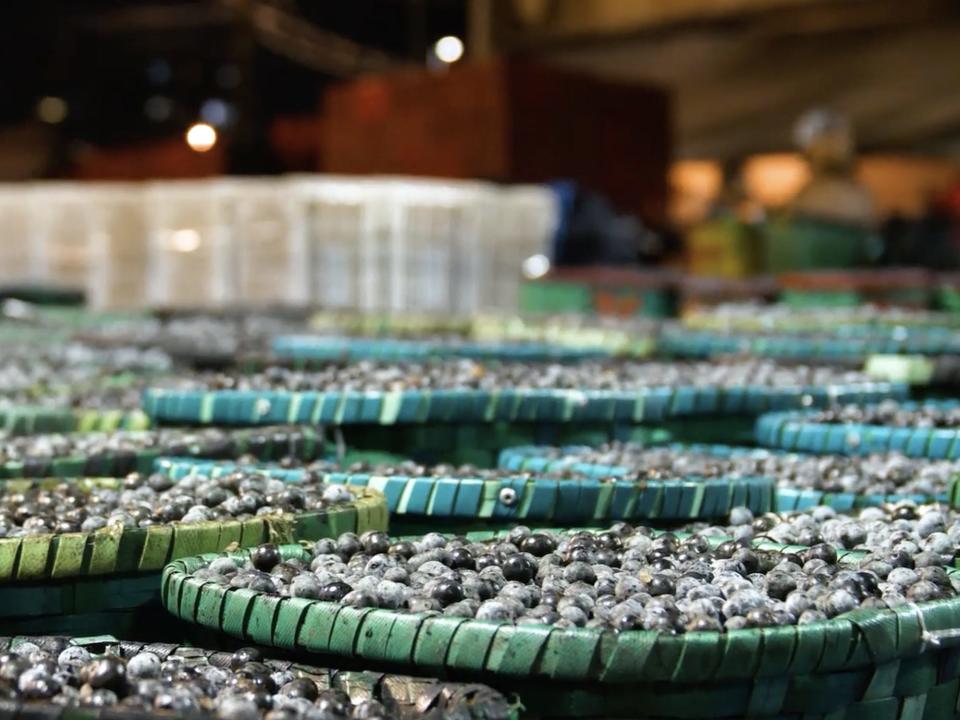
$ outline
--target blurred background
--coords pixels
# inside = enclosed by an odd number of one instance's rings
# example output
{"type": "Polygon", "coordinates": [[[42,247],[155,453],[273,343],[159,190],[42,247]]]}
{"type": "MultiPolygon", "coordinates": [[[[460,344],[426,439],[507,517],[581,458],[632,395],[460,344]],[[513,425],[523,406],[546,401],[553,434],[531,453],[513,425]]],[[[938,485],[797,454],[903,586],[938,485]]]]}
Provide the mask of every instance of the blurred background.
{"type": "Polygon", "coordinates": [[[291,305],[353,310],[457,313],[565,311],[662,316],[702,303],[807,292],[925,306],[957,298],[960,232],[960,7],[952,0],[476,0],[183,0],[177,1],[39,0],[0,8],[5,60],[0,66],[0,283],[10,295],[32,288],[82,293],[93,307],[291,305]]]}

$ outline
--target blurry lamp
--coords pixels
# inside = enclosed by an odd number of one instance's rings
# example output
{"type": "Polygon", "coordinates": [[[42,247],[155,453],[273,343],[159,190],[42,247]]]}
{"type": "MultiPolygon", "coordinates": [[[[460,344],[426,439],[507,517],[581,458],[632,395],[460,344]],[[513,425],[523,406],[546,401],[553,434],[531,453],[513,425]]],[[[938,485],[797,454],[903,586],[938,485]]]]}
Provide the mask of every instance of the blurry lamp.
{"type": "Polygon", "coordinates": [[[172,100],[166,96],[158,95],[147,99],[144,106],[144,112],[148,119],[155,122],[162,122],[170,118],[172,114],[173,106],[172,100]]]}
{"type": "Polygon", "coordinates": [[[196,123],[188,129],[185,138],[187,143],[192,150],[202,153],[211,150],[215,145],[217,141],[217,132],[212,126],[206,123],[196,123]]]}
{"type": "Polygon", "coordinates": [[[438,59],[444,63],[451,64],[456,62],[461,59],[464,53],[464,45],[461,39],[455,36],[445,36],[436,41],[434,48],[434,52],[438,59]]]}
{"type": "Polygon", "coordinates": [[[201,243],[201,237],[197,230],[190,228],[186,228],[173,231],[169,237],[168,248],[176,252],[185,253],[190,253],[196,251],[199,247],[201,243]]]}
{"type": "Polygon", "coordinates": [[[216,81],[219,86],[226,89],[233,89],[239,86],[242,80],[242,75],[239,68],[233,64],[226,64],[220,66],[216,71],[216,81]]]}
{"type": "Polygon", "coordinates": [[[544,254],[535,254],[525,259],[522,264],[522,271],[524,276],[529,279],[537,279],[546,275],[550,268],[551,264],[549,259],[544,254]]]}
{"type": "Polygon", "coordinates": [[[202,103],[200,110],[200,116],[203,122],[215,127],[221,127],[226,125],[230,122],[232,114],[232,109],[230,105],[222,99],[216,98],[209,98],[202,103]]]}
{"type": "Polygon", "coordinates": [[[169,62],[162,58],[154,58],[146,65],[146,74],[148,79],[152,84],[159,85],[165,84],[171,80],[172,76],[172,69],[169,62]]]}
{"type": "Polygon", "coordinates": [[[68,113],[68,104],[64,99],[59,97],[48,96],[41,99],[37,105],[36,112],[39,119],[44,122],[50,124],[59,124],[65,119],[68,113]]]}
{"type": "Polygon", "coordinates": [[[810,179],[811,174],[809,165],[800,155],[788,153],[771,153],[752,156],[744,163],[743,170],[744,187],[749,197],[766,207],[780,207],[789,203],[810,179]]]}

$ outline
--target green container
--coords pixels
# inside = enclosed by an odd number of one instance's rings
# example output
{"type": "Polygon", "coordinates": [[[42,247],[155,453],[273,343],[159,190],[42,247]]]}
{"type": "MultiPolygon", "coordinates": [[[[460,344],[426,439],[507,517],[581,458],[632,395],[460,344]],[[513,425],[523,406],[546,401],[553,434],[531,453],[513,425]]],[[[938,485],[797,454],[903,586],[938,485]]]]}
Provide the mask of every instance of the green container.
{"type": "MultiPolygon", "coordinates": [[[[870,244],[873,240],[871,233],[862,227],[806,217],[794,216],[781,216],[771,221],[765,229],[767,271],[774,273],[803,270],[849,268],[863,266],[869,259],[870,244]]],[[[851,298],[837,293],[837,297],[819,298],[832,305],[845,305],[851,298]]]]}
{"type": "MultiPolygon", "coordinates": [[[[276,426],[253,430],[238,430],[228,434],[227,443],[198,444],[178,449],[178,454],[201,458],[229,459],[249,454],[263,461],[278,460],[289,454],[304,460],[313,460],[327,455],[328,447],[320,433],[309,427],[276,426]]],[[[0,464],[0,479],[9,478],[70,477],[101,476],[121,477],[133,472],[151,472],[156,458],[174,451],[170,446],[149,448],[129,453],[107,453],[96,455],[28,459],[24,461],[10,461],[0,464]]]]}
{"type": "MultiPolygon", "coordinates": [[[[245,520],[214,521],[201,523],[175,523],[138,528],[109,527],[91,532],[44,534],[0,539],[0,631],[35,632],[45,627],[47,632],[110,631],[111,626],[123,629],[156,604],[160,570],[173,559],[235,547],[254,547],[265,542],[282,543],[336,536],[347,531],[386,530],[388,521],[385,497],[375,491],[364,488],[354,489],[355,501],[322,511],[290,515],[261,516],[245,520]]],[[[56,485],[62,480],[50,479],[37,481],[17,480],[7,482],[7,492],[23,492],[31,487],[56,485]]],[[[101,478],[75,481],[82,487],[121,487],[117,479],[101,478]]]]}
{"type": "MultiPolygon", "coordinates": [[[[960,689],[960,643],[954,629],[960,622],[960,598],[889,609],[858,610],[832,620],[806,625],[672,635],[636,630],[617,633],[594,628],[570,629],[346,607],[334,603],[277,597],[206,584],[191,577],[204,559],[189,558],[173,562],[164,570],[162,596],[165,607],[176,616],[245,640],[294,649],[304,655],[336,656],[379,667],[493,680],[499,690],[516,692],[532,717],[758,718],[955,718],[960,689]],[[920,703],[916,713],[901,712],[920,703]]],[[[840,560],[854,567],[863,554],[841,551],[840,560]]],[[[281,551],[288,557],[303,555],[302,546],[285,546],[281,551]]],[[[491,540],[496,533],[477,533],[470,539],[491,540]]],[[[763,542],[757,546],[770,549],[782,547],[763,542]]],[[[246,552],[231,553],[244,560],[246,552]]]]}
{"type": "Polygon", "coordinates": [[[523,282],[520,287],[519,309],[522,313],[539,314],[590,314],[594,311],[592,290],[589,286],[577,283],[542,280],[523,282]]]}

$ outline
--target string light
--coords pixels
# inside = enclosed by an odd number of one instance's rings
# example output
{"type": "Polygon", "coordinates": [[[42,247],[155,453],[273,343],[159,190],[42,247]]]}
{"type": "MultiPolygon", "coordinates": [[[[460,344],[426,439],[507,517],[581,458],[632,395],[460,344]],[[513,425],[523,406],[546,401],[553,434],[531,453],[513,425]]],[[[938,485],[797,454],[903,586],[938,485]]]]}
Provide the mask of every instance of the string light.
{"type": "Polygon", "coordinates": [[[188,129],[185,137],[186,141],[190,148],[196,152],[202,153],[208,151],[214,147],[218,139],[216,130],[210,125],[206,123],[196,123],[188,129]]]}
{"type": "Polygon", "coordinates": [[[461,39],[455,36],[444,36],[437,40],[434,46],[434,52],[438,59],[444,63],[451,64],[456,62],[461,59],[464,53],[464,45],[461,39]]]}

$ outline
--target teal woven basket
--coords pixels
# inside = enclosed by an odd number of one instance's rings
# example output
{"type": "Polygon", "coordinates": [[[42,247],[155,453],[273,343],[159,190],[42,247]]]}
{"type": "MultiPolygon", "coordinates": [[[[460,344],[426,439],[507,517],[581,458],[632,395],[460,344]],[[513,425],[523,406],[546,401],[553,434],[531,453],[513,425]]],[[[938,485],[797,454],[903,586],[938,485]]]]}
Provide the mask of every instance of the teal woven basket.
{"type": "Polygon", "coordinates": [[[380,338],[297,336],[281,336],[274,339],[272,346],[274,358],[303,363],[343,362],[360,360],[397,361],[445,358],[467,358],[489,360],[566,362],[609,357],[611,352],[599,347],[567,347],[535,342],[523,343],[482,342],[461,340],[407,340],[380,338]]]}
{"type": "MultiPolygon", "coordinates": [[[[768,413],[758,418],[755,427],[756,442],[762,446],[817,453],[864,454],[879,452],[898,452],[910,457],[921,457],[941,459],[960,459],[960,428],[893,427],[873,424],[812,422],[806,419],[810,413],[798,412],[768,413]]],[[[924,403],[901,403],[900,407],[907,410],[928,406],[957,407],[958,401],[928,401],[924,403]]]]}
{"type": "MultiPolygon", "coordinates": [[[[923,718],[929,720],[955,718],[960,692],[960,640],[954,630],[960,623],[960,598],[890,609],[858,610],[833,619],[808,625],[672,635],[636,630],[615,633],[595,628],[568,629],[340,606],[335,603],[276,596],[229,588],[193,578],[193,573],[212,555],[175,561],[164,570],[162,596],[165,607],[176,616],[248,642],[287,649],[305,655],[334,656],[399,670],[448,674],[452,677],[491,678],[498,689],[516,691],[532,716],[576,717],[702,718],[923,718]]],[[[286,558],[304,553],[300,545],[280,548],[286,558]]],[[[839,552],[841,562],[855,563],[861,555],[839,552]]],[[[470,539],[491,540],[495,533],[479,533],[470,539]]],[[[245,559],[247,553],[237,552],[230,557],[245,559]]]]}
{"type": "Polygon", "coordinates": [[[654,422],[674,417],[714,415],[756,415],[766,411],[808,407],[822,407],[834,403],[867,403],[889,398],[900,399],[908,397],[908,386],[900,383],[867,382],[813,387],[681,387],[645,388],[635,391],[558,390],[505,389],[493,392],[474,390],[370,392],[205,391],[145,390],[142,408],[154,421],[171,423],[245,425],[289,423],[331,425],[478,422],[654,422]]]}
{"type": "Polygon", "coordinates": [[[960,332],[945,328],[925,328],[909,330],[903,327],[879,328],[836,328],[816,334],[768,333],[729,333],[688,329],[676,327],[666,329],[661,333],[658,350],[667,356],[681,358],[707,358],[725,355],[745,355],[786,359],[814,359],[822,361],[862,361],[871,355],[939,355],[960,353],[960,332]]]}
{"type": "Polygon", "coordinates": [[[120,477],[133,472],[150,472],[156,459],[162,455],[177,452],[199,457],[218,458],[235,458],[248,453],[263,461],[278,460],[288,455],[305,460],[310,460],[325,456],[329,449],[322,437],[315,429],[307,427],[297,428],[279,426],[257,430],[230,431],[226,443],[217,442],[199,443],[189,447],[153,447],[133,452],[113,452],[86,456],[42,457],[0,463],[0,478],[49,477],[120,477]]]}
{"type": "MultiPolygon", "coordinates": [[[[586,446],[572,446],[557,448],[527,446],[505,449],[499,456],[498,467],[504,470],[550,474],[575,475],[594,479],[627,477],[635,473],[637,469],[626,465],[614,465],[596,464],[582,461],[579,457],[593,449],[586,446]]],[[[898,493],[891,494],[828,492],[805,488],[791,488],[777,481],[777,477],[764,478],[774,485],[773,496],[773,511],[780,512],[803,510],[820,505],[827,505],[842,513],[860,508],[906,501],[918,503],[947,502],[949,492],[933,495],[898,493]]],[[[757,449],[723,445],[672,444],[666,447],[677,450],[708,454],[724,457],[756,453],[757,449]]],[[[726,482],[735,482],[740,478],[726,478],[726,482]]]]}
{"type": "MultiPolygon", "coordinates": [[[[641,482],[591,477],[568,479],[523,473],[508,477],[493,478],[471,477],[412,477],[400,475],[351,474],[334,472],[324,475],[324,481],[374,489],[385,495],[393,524],[431,519],[456,523],[475,521],[503,523],[516,522],[550,522],[558,524],[587,524],[612,520],[673,521],[725,518],[733,507],[746,506],[756,513],[774,510],[774,481],[768,478],[709,479],[690,477],[641,482]]],[[[198,463],[177,459],[160,459],[155,468],[176,478],[195,473],[214,476],[238,469],[234,464],[198,463]]],[[[301,482],[306,472],[300,470],[247,467],[239,469],[265,473],[282,481],[301,482]]]]}

